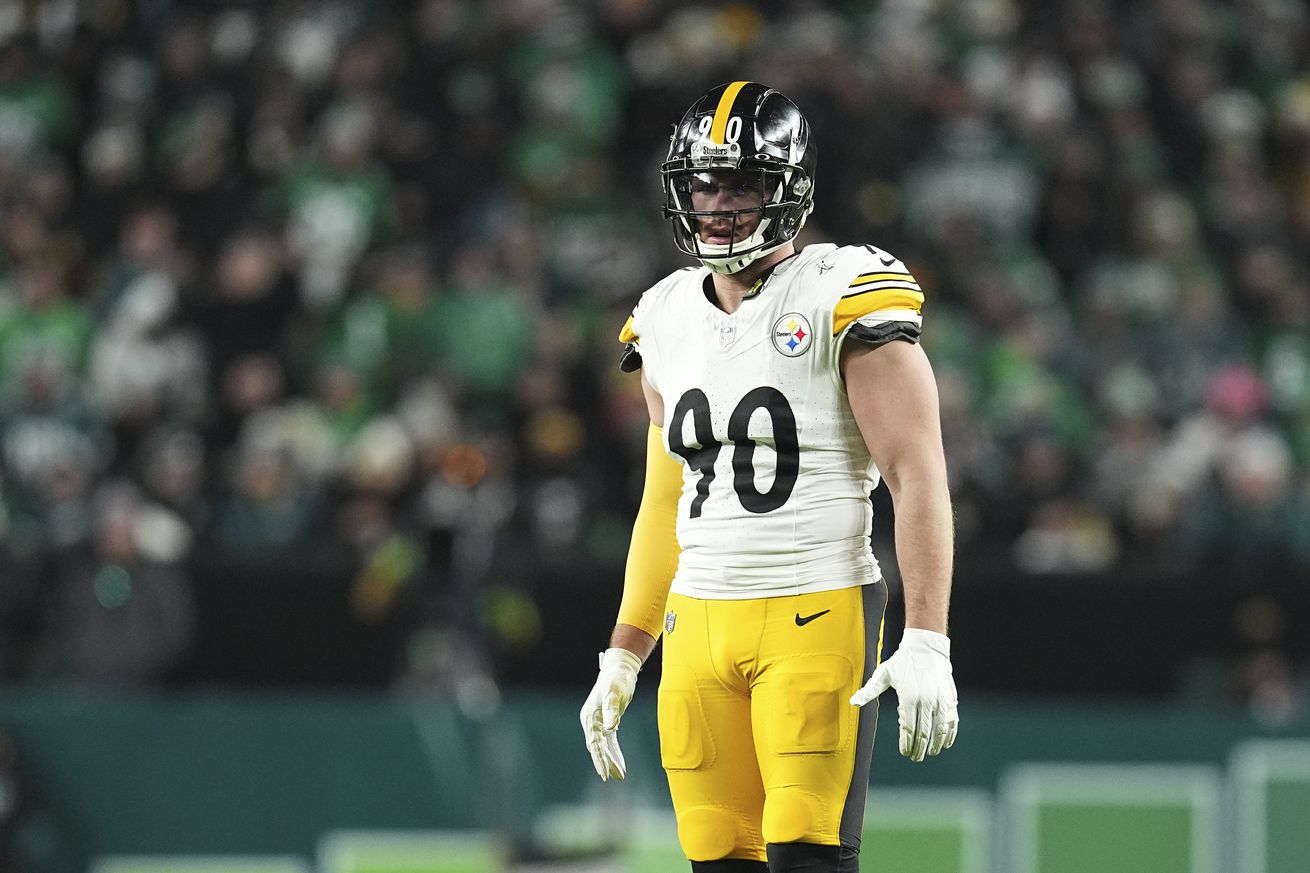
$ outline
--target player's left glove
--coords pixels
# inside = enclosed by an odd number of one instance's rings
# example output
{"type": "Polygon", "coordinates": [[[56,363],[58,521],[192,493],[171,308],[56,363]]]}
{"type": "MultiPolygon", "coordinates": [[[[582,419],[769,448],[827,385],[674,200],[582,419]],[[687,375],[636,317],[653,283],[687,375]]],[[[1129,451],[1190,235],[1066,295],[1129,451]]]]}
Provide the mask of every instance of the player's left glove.
{"type": "Polygon", "coordinates": [[[620,647],[613,647],[600,654],[600,671],[595,684],[581,710],[580,717],[587,746],[598,774],[605,781],[611,778],[623,780],[626,773],[626,765],[618,743],[617,730],[622,716],[633,696],[638,673],[642,665],[641,659],[631,651],[620,647]]]}
{"type": "Polygon", "coordinates": [[[861,706],[876,698],[890,687],[895,688],[898,696],[899,740],[900,754],[920,763],[926,755],[936,755],[953,744],[958,728],[957,695],[950,658],[950,639],[942,633],[908,627],[897,650],[875,670],[869,681],[851,697],[851,704],[861,706]]]}

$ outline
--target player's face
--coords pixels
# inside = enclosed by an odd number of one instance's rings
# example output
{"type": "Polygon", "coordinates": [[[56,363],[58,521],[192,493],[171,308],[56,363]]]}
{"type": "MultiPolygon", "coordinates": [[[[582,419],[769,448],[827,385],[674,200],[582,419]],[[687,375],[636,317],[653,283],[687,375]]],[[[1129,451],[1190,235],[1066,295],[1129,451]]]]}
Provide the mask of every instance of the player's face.
{"type": "Polygon", "coordinates": [[[697,217],[698,232],[702,241],[710,244],[723,245],[744,240],[756,231],[761,220],[764,197],[762,174],[732,171],[717,171],[697,173],[691,181],[690,189],[692,209],[698,212],[721,212],[726,214],[717,216],[697,217]],[[734,210],[736,214],[734,228],[734,210]]]}

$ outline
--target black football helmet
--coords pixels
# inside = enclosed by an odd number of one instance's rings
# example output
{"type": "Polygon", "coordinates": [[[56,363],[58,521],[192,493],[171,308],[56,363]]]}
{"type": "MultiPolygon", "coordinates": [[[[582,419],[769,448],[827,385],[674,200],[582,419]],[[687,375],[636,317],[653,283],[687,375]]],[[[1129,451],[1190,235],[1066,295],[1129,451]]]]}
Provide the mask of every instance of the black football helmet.
{"type": "Polygon", "coordinates": [[[689,107],[674,131],[666,160],[661,168],[665,201],[662,214],[672,221],[677,248],[719,273],[733,273],[795,238],[812,209],[817,157],[808,122],[793,102],[778,91],[759,83],[739,81],[715,87],[689,107]],[[692,187],[698,180],[707,181],[709,173],[726,171],[760,176],[742,190],[759,191],[759,205],[727,211],[696,211],[691,200],[692,187]],[[728,244],[712,244],[701,240],[698,219],[730,218],[733,222],[728,244]],[[759,212],[760,224],[748,238],[736,241],[736,223],[741,215],[759,212]]]}

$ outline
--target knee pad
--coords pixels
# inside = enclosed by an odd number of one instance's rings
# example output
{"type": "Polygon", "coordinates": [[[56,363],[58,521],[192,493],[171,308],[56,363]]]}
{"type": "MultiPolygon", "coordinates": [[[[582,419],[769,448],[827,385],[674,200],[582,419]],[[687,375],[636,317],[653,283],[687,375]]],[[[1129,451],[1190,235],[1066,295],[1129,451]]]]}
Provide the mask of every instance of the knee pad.
{"type": "Polygon", "coordinates": [[[738,819],[725,809],[712,806],[699,806],[680,811],[677,816],[678,837],[683,851],[692,862],[716,862],[727,858],[737,848],[748,844],[747,838],[738,819]]]}
{"type": "Polygon", "coordinates": [[[768,863],[764,861],[756,861],[744,859],[724,859],[715,861],[691,861],[692,873],[769,873],[768,863]]]}
{"type": "Polygon", "coordinates": [[[785,843],[769,843],[766,848],[769,873],[855,873],[858,869],[858,855],[857,850],[835,845],[831,846],[798,842],[785,843]]]}
{"type": "Polygon", "coordinates": [[[824,838],[823,823],[825,818],[823,801],[818,795],[801,788],[790,787],[770,790],[767,795],[763,814],[762,831],[764,840],[769,844],[784,844],[797,843],[824,838]]]}

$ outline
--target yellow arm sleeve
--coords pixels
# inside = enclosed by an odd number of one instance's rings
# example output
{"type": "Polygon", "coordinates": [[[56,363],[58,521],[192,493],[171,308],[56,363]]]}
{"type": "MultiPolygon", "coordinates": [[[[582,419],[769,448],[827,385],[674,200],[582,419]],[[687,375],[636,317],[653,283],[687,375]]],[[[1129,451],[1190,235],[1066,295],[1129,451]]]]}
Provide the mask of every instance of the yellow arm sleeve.
{"type": "Polygon", "coordinates": [[[682,486],[682,468],[663,448],[660,428],[651,425],[648,432],[645,481],[642,499],[634,525],[626,566],[623,595],[618,614],[618,623],[635,626],[657,640],[662,630],[664,609],[672,580],[677,568],[680,551],[676,537],[677,508],[682,486]]]}

